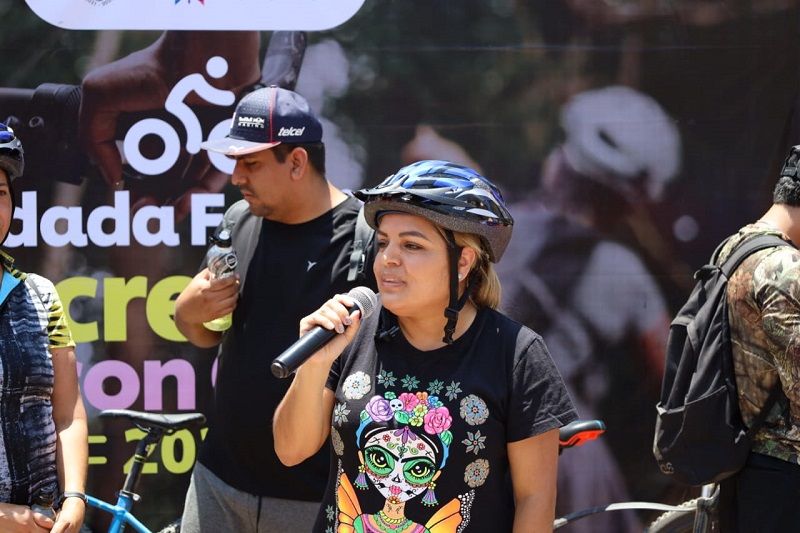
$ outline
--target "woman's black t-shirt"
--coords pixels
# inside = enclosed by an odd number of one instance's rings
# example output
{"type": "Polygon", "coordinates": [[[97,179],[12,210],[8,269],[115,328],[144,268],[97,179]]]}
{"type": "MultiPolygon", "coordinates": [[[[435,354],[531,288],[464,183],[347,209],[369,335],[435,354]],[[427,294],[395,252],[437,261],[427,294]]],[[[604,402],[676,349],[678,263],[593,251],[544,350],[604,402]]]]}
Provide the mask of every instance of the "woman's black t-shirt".
{"type": "Polygon", "coordinates": [[[522,440],[561,426],[577,418],[561,378],[540,336],[496,311],[482,308],[466,333],[451,345],[432,351],[418,351],[399,333],[388,341],[375,340],[382,319],[388,320],[390,315],[385,309],[366,319],[356,339],[333,365],[327,386],[336,392],[331,431],[331,475],[315,528],[317,532],[336,530],[339,524],[353,524],[356,531],[475,531],[510,531],[515,515],[506,444],[522,440]],[[387,510],[403,511],[390,515],[387,510]]]}

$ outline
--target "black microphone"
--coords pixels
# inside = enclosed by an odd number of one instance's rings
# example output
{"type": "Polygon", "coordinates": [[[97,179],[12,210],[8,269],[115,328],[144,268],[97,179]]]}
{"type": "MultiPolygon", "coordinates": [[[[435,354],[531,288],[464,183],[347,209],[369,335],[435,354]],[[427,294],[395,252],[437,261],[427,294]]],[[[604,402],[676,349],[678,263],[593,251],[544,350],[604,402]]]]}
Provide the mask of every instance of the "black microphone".
{"type": "MultiPolygon", "coordinates": [[[[271,363],[271,371],[277,378],[285,378],[294,372],[308,359],[337,335],[336,331],[316,326],[304,335],[281,354],[271,363]]],[[[374,312],[378,302],[378,297],[372,290],[366,287],[357,287],[350,290],[347,295],[356,302],[351,311],[361,311],[361,319],[367,318],[374,312]]]]}

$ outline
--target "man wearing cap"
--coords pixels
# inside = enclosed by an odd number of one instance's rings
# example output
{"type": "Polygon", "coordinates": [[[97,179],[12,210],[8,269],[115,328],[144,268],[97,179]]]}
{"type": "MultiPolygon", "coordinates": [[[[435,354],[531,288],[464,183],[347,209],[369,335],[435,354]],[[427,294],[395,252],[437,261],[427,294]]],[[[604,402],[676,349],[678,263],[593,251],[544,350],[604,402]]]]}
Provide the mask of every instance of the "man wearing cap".
{"type": "Polygon", "coordinates": [[[198,457],[186,499],[182,528],[183,532],[207,531],[267,532],[310,531],[327,481],[329,452],[326,448],[300,465],[287,469],[275,455],[271,428],[273,412],[292,380],[278,380],[270,372],[271,361],[298,339],[298,322],[335,293],[345,293],[355,285],[376,285],[348,275],[360,202],[337,189],[325,178],[325,156],[321,125],[303,97],[291,91],[270,85],[245,96],[237,105],[227,137],[202,143],[204,149],[225,155],[237,161],[230,181],[240,189],[244,198],[229,208],[222,223],[232,227],[234,246],[250,250],[239,258],[236,277],[212,280],[204,267],[176,299],[175,322],[181,332],[197,347],[211,347],[220,345],[214,395],[208,407],[209,430],[198,457]],[[222,333],[206,329],[202,324],[233,311],[233,327],[222,333]]]}

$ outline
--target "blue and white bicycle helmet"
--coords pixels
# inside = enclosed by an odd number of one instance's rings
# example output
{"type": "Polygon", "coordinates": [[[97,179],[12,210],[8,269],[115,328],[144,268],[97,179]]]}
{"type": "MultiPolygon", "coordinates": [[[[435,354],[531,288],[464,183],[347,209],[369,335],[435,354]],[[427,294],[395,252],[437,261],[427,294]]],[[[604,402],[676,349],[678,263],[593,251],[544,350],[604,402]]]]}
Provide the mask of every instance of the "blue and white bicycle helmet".
{"type": "Polygon", "coordinates": [[[22,144],[20,140],[16,137],[13,129],[0,122],[0,167],[7,172],[10,182],[22,175],[24,168],[24,160],[22,144]]]}
{"type": "Polygon", "coordinates": [[[443,228],[449,245],[450,279],[450,302],[444,314],[447,318],[444,341],[451,344],[459,311],[463,308],[476,280],[474,274],[468,281],[467,289],[459,299],[458,290],[457,265],[461,250],[456,244],[453,232],[475,234],[482,240],[491,261],[496,263],[502,256],[511,237],[513,225],[513,219],[506,207],[499,189],[481,175],[468,167],[441,160],[423,160],[404,167],[374,188],[358,190],[354,195],[365,202],[364,212],[367,223],[377,230],[379,214],[383,212],[404,212],[422,217],[443,228]]]}
{"type": "Polygon", "coordinates": [[[511,237],[513,220],[505,205],[499,189],[481,175],[470,168],[447,161],[435,160],[425,160],[408,165],[386,179],[376,187],[357,191],[354,195],[365,202],[364,208],[366,220],[370,226],[377,229],[377,214],[384,211],[402,211],[423,217],[448,230],[479,235],[484,240],[491,261],[496,263],[502,256],[511,237]]]}

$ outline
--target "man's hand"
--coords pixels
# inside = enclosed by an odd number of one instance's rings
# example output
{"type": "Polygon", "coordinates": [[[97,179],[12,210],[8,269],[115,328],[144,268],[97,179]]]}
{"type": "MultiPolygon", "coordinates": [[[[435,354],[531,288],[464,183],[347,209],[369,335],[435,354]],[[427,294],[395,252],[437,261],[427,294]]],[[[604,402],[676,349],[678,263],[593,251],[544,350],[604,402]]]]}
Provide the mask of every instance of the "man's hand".
{"type": "Polygon", "coordinates": [[[52,533],[79,533],[80,529],[85,517],[85,510],[86,504],[82,499],[73,497],[65,499],[62,506],[57,515],[55,524],[52,529],[52,533]]]}
{"type": "Polygon", "coordinates": [[[193,344],[200,347],[210,347],[218,344],[221,334],[206,329],[202,324],[225,315],[234,311],[237,304],[239,287],[239,278],[237,274],[225,278],[211,279],[208,269],[204,269],[194,277],[177,298],[175,304],[175,323],[180,332],[193,344]]]}

